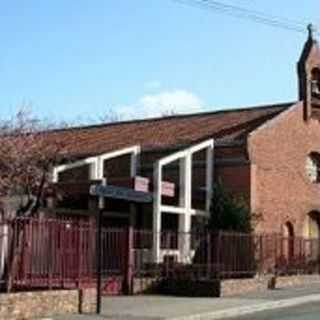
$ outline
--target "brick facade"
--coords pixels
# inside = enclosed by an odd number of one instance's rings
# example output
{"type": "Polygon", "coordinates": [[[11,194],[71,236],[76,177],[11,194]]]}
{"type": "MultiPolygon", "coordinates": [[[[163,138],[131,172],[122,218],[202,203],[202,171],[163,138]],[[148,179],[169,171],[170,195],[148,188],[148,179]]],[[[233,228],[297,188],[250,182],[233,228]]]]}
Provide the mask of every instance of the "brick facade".
{"type": "Polygon", "coordinates": [[[259,230],[274,232],[281,232],[284,225],[288,222],[294,225],[295,235],[303,235],[303,230],[308,214],[312,211],[319,211],[320,207],[320,185],[309,181],[306,172],[306,164],[307,156],[312,152],[319,150],[320,132],[319,122],[316,120],[311,120],[307,122],[303,120],[303,103],[298,103],[289,110],[263,126],[251,134],[248,146],[250,161],[256,165],[255,188],[255,206],[254,210],[263,214],[264,219],[259,226],[259,230]]]}

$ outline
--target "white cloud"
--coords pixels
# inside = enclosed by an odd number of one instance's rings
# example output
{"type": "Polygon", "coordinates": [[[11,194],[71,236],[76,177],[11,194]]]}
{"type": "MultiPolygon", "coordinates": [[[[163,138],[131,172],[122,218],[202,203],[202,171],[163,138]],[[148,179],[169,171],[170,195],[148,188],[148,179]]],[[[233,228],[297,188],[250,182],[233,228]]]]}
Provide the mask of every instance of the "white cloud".
{"type": "Polygon", "coordinates": [[[147,94],[140,97],[135,104],[125,106],[117,107],[116,110],[117,113],[121,114],[122,118],[128,119],[137,118],[155,117],[164,115],[177,114],[182,114],[186,113],[197,112],[203,110],[203,103],[201,99],[197,96],[191,92],[180,89],[176,89],[178,90],[166,91],[154,94],[147,94]]]}
{"type": "Polygon", "coordinates": [[[139,100],[138,103],[142,108],[146,116],[159,115],[170,112],[179,113],[184,113],[200,111],[203,104],[200,98],[199,98],[194,94],[185,90],[176,90],[172,91],[168,91],[156,94],[150,95],[152,94],[142,96],[139,100]]]}

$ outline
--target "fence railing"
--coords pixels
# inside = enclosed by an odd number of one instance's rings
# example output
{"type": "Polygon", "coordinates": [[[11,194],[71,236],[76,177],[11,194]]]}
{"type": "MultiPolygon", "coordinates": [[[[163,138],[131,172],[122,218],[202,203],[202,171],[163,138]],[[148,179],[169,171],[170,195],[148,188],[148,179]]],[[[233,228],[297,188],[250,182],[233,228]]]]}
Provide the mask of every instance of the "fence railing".
{"type": "MultiPolygon", "coordinates": [[[[304,274],[319,273],[320,239],[288,238],[275,234],[243,234],[228,232],[202,232],[182,233],[164,230],[160,235],[160,258],[155,260],[153,248],[154,233],[149,230],[103,228],[101,236],[102,258],[102,276],[105,282],[115,284],[109,279],[117,279],[118,283],[132,282],[132,277],[143,278],[191,277],[197,279],[210,279],[241,278],[270,273],[281,275],[304,274]]],[[[20,219],[0,223],[0,286],[11,289],[38,288],[61,288],[86,286],[96,280],[96,231],[95,226],[86,222],[42,219],[20,219]]]]}
{"type": "Polygon", "coordinates": [[[161,258],[159,263],[152,262],[152,244],[153,232],[136,230],[135,235],[135,272],[136,276],[150,275],[154,269],[154,273],[179,277],[184,276],[199,278],[241,278],[273,273],[279,275],[306,274],[319,273],[320,259],[320,239],[306,239],[302,237],[289,238],[276,234],[245,234],[230,232],[195,233],[195,232],[187,234],[169,231],[161,233],[161,258]]]}

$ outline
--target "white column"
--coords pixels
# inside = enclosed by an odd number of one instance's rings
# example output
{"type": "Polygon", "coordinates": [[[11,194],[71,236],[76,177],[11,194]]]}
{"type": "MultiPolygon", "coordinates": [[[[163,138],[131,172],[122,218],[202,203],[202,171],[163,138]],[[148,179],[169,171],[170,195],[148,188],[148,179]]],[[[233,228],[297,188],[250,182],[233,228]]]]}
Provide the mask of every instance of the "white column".
{"type": "Polygon", "coordinates": [[[140,150],[136,150],[131,154],[130,159],[130,173],[131,177],[133,177],[137,175],[139,171],[140,157],[140,150]]]}
{"type": "Polygon", "coordinates": [[[9,232],[7,224],[2,224],[4,225],[0,226],[0,234],[2,235],[2,239],[0,249],[0,279],[4,276],[6,260],[8,259],[8,236],[9,238],[8,232],[9,232]]]}
{"type": "MultiPolygon", "coordinates": [[[[98,205],[101,210],[105,208],[105,198],[103,197],[99,197],[99,203],[98,205]]],[[[104,186],[108,185],[107,184],[107,180],[104,176],[104,178],[102,178],[101,184],[104,186]]]]}
{"type": "Polygon", "coordinates": [[[160,254],[161,246],[161,193],[162,171],[162,166],[157,161],[154,166],[154,189],[153,194],[154,192],[153,211],[153,261],[157,263],[160,262],[161,258],[160,254]]]}
{"type": "MultiPolygon", "coordinates": [[[[132,178],[138,175],[139,170],[140,156],[140,149],[139,151],[138,149],[133,151],[130,156],[130,177],[132,178]]],[[[134,229],[136,226],[137,213],[138,214],[142,214],[137,212],[137,204],[133,203],[130,204],[129,217],[129,223],[134,229]]]]}
{"type": "Polygon", "coordinates": [[[214,147],[212,143],[212,146],[208,147],[206,151],[206,211],[209,212],[211,204],[212,196],[213,184],[214,164],[214,160],[213,162],[214,156],[214,147]]]}
{"type": "Polygon", "coordinates": [[[53,168],[52,177],[52,183],[58,183],[59,177],[59,173],[57,168],[53,168]]]}
{"type": "Polygon", "coordinates": [[[99,158],[96,160],[89,164],[89,176],[90,174],[89,180],[98,180],[99,178],[102,179],[103,173],[103,163],[101,163],[101,159],[99,158]]]}
{"type": "Polygon", "coordinates": [[[185,210],[183,214],[179,215],[179,245],[180,261],[185,263],[189,262],[191,246],[190,242],[191,222],[192,193],[192,154],[188,153],[186,157],[182,158],[180,161],[180,206],[184,208],[185,210]]]}

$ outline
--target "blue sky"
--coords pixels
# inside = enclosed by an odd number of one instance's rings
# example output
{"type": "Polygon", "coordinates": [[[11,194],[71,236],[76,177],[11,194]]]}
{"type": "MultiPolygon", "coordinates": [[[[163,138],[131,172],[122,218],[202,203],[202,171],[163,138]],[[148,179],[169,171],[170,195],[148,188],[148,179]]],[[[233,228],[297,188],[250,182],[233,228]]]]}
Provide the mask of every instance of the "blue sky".
{"type": "MultiPolygon", "coordinates": [[[[110,108],[126,116],[154,115],[172,109],[181,112],[208,110],[294,100],[297,96],[296,63],[307,35],[285,31],[184,5],[171,0],[58,0],[52,1],[12,0],[0,2],[1,17],[0,40],[0,118],[8,117],[23,105],[31,106],[36,115],[56,120],[95,119],[107,113],[110,108]]],[[[293,1],[289,0],[255,1],[251,0],[224,0],[224,2],[242,6],[280,16],[319,24],[320,0],[293,1]]]]}

